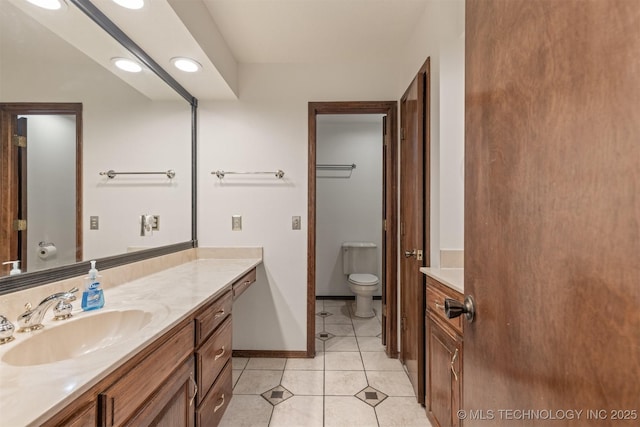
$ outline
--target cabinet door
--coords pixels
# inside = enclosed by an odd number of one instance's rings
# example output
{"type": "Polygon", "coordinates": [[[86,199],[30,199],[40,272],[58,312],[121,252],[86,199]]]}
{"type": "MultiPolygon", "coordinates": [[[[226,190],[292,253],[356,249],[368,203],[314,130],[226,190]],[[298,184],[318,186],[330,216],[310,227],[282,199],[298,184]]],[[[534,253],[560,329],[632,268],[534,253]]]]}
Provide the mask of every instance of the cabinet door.
{"type": "Polygon", "coordinates": [[[430,316],[427,319],[428,360],[427,409],[434,426],[440,427],[459,426],[460,422],[457,416],[457,412],[460,407],[460,402],[462,378],[461,374],[462,341],[455,335],[451,333],[430,316]]]}
{"type": "Polygon", "coordinates": [[[168,383],[176,371],[187,358],[192,359],[194,332],[192,321],[167,338],[161,338],[164,342],[134,367],[120,378],[109,388],[99,395],[100,409],[100,424],[108,426],[121,426],[135,414],[148,405],[148,401],[154,394],[168,383]]]}
{"type": "Polygon", "coordinates": [[[189,358],[181,367],[177,369],[165,383],[154,395],[146,405],[133,417],[125,425],[132,426],[185,427],[193,427],[195,420],[195,406],[194,402],[196,390],[194,378],[194,363],[193,358],[189,358]]]}

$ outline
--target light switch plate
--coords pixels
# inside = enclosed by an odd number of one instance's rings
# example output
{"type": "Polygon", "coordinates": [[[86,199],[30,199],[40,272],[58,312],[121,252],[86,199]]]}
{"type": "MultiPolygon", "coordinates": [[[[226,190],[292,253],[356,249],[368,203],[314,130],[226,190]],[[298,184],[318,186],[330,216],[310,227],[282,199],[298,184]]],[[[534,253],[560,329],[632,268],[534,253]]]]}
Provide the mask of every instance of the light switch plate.
{"type": "Polygon", "coordinates": [[[90,216],[90,230],[98,230],[99,228],[99,216],[90,216]]]}
{"type": "Polygon", "coordinates": [[[301,217],[299,216],[292,216],[292,230],[300,230],[301,228],[301,217]]]}
{"type": "Polygon", "coordinates": [[[242,216],[240,215],[232,215],[232,231],[241,231],[242,229],[242,216]]]}

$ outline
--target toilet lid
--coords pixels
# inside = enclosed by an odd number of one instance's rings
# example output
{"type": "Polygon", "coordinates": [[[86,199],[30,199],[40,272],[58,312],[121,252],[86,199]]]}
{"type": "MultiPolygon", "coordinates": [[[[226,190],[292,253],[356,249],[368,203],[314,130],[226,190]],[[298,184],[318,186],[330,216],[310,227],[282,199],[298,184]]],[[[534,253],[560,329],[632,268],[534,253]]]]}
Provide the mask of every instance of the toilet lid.
{"type": "Polygon", "coordinates": [[[363,274],[352,274],[349,276],[349,280],[354,283],[360,285],[374,285],[378,284],[378,277],[372,274],[365,273],[363,274]]]}

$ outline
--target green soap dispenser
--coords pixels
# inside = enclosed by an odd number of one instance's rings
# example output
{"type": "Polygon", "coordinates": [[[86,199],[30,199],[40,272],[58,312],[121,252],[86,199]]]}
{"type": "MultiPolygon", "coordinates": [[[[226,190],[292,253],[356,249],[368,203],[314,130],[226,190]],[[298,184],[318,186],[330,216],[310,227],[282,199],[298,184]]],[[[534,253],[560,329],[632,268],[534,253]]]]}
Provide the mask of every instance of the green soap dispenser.
{"type": "Polygon", "coordinates": [[[100,276],[98,275],[98,271],[95,267],[96,261],[92,259],[91,263],[91,267],[88,273],[88,277],[85,278],[85,289],[83,293],[81,306],[84,311],[88,311],[98,309],[103,307],[105,302],[104,295],[100,281],[100,276]]]}

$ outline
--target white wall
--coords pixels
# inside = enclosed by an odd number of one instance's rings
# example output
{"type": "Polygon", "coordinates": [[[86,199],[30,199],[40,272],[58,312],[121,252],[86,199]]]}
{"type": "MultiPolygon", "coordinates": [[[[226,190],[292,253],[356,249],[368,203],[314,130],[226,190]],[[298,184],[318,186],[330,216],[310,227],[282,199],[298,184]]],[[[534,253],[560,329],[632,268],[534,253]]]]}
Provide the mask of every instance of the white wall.
{"type": "MultiPolygon", "coordinates": [[[[353,296],[348,286],[347,278],[343,273],[341,244],[346,241],[366,241],[375,243],[378,248],[377,271],[371,272],[381,278],[382,220],[382,167],[382,156],[383,144],[381,115],[351,115],[338,117],[321,115],[317,121],[317,138],[316,155],[318,164],[356,164],[356,169],[347,171],[318,170],[316,185],[316,296],[353,296]]],[[[378,287],[377,295],[381,295],[381,287],[378,287]]]]}
{"type": "Polygon", "coordinates": [[[312,64],[240,65],[240,100],[220,102],[201,101],[199,105],[199,185],[198,232],[200,246],[264,246],[264,263],[259,272],[257,282],[234,303],[234,349],[284,350],[299,351],[306,350],[307,246],[307,185],[308,131],[307,127],[308,101],[398,100],[395,64],[373,67],[368,64],[346,64],[331,66],[312,64]],[[274,170],[280,168],[287,174],[282,182],[267,176],[245,178],[227,176],[222,183],[209,173],[213,170],[274,170]],[[231,232],[231,217],[235,213],[243,216],[243,231],[231,232]],[[301,231],[291,231],[291,215],[300,215],[303,221],[301,231]]]}
{"type": "MultiPolygon", "coordinates": [[[[186,101],[152,101],[58,37],[31,19],[24,19],[21,27],[16,23],[1,27],[0,48],[0,101],[5,102],[82,102],[83,108],[83,256],[88,259],[123,253],[130,247],[157,246],[191,240],[191,107],[186,101]],[[110,169],[121,171],[159,171],[174,169],[177,177],[170,181],[164,176],[119,176],[112,181],[98,174],[110,169]],[[149,237],[140,237],[139,216],[144,213],[161,215],[160,230],[149,237]],[[89,230],[89,218],[92,214],[100,217],[100,230],[89,230]],[[37,43],[30,38],[15,37],[23,31],[37,35],[37,43]]],[[[147,77],[157,79],[150,70],[145,70],[147,77]]]]}
{"type": "Polygon", "coordinates": [[[405,59],[399,67],[401,77],[399,93],[407,87],[426,58],[430,56],[431,84],[431,221],[430,227],[431,241],[431,266],[440,266],[440,249],[463,249],[464,245],[464,36],[464,12],[465,4],[463,0],[431,0],[416,29],[404,55],[405,59]]]}

